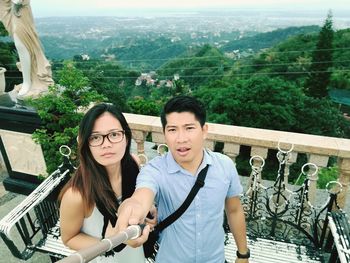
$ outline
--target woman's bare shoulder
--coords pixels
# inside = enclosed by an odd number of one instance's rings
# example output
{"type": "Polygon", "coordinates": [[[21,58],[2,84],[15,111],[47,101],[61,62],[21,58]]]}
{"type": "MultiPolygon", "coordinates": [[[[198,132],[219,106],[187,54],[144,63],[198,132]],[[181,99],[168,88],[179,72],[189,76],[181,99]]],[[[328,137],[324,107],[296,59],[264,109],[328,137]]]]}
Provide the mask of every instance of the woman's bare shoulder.
{"type": "Polygon", "coordinates": [[[72,188],[74,187],[69,187],[65,192],[62,197],[61,204],[66,203],[71,204],[69,205],[75,206],[79,205],[79,206],[83,205],[83,198],[79,190],[72,188]]]}

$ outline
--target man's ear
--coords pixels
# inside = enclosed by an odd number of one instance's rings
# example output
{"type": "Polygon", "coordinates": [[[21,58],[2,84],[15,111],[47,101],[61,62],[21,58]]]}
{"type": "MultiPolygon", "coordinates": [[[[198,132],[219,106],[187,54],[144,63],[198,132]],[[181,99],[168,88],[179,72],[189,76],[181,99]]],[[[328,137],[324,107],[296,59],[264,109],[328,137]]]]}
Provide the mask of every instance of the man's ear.
{"type": "Polygon", "coordinates": [[[207,138],[208,130],[208,125],[209,124],[205,123],[202,128],[203,134],[203,139],[206,139],[207,138]]]}

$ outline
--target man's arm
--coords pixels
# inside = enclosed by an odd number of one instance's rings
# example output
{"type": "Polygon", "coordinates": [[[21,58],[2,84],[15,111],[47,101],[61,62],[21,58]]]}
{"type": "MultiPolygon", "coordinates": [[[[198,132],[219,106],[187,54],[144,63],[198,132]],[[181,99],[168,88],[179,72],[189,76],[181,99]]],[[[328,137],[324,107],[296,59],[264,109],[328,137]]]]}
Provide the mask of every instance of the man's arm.
{"type": "MultiPolygon", "coordinates": [[[[150,210],[153,204],[154,198],[155,196],[152,190],[148,188],[143,187],[136,190],[131,197],[123,201],[118,210],[118,218],[116,228],[118,232],[126,229],[129,225],[142,224],[144,223],[146,216],[150,210]]],[[[143,244],[148,238],[150,227],[146,226],[143,231],[142,235],[138,238],[128,242],[128,246],[129,245],[133,247],[137,247],[143,244]]]]}
{"type": "MultiPolygon", "coordinates": [[[[240,254],[246,254],[248,251],[246,232],[246,226],[244,212],[239,197],[235,196],[236,197],[226,198],[225,203],[225,209],[227,218],[230,228],[232,234],[233,234],[238,250],[240,254]]],[[[236,259],[236,263],[243,263],[248,262],[248,259],[236,259]]]]}

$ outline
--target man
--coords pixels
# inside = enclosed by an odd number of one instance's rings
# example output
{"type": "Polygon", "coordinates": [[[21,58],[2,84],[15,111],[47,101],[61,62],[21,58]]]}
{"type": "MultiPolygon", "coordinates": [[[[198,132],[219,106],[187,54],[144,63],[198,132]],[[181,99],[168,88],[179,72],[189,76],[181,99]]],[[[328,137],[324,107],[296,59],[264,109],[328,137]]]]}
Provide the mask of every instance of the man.
{"type": "MultiPolygon", "coordinates": [[[[168,153],[151,161],[142,169],[137,179],[136,190],[131,198],[127,199],[120,207],[118,213],[118,229],[124,229],[129,224],[137,224],[143,221],[154,201],[158,208],[158,222],[162,221],[176,210],[183,202],[189,193],[196,180],[198,174],[205,166],[209,165],[204,187],[200,189],[190,206],[181,217],[161,232],[156,262],[163,263],[201,263],[205,262],[216,263],[225,263],[224,250],[223,209],[225,208],[231,231],[234,236],[238,249],[236,263],[248,263],[249,251],[247,246],[245,218],[239,197],[242,189],[236,169],[231,159],[224,155],[204,149],[204,144],[208,131],[208,127],[206,123],[206,113],[202,104],[193,97],[185,96],[178,96],[168,101],[164,107],[161,118],[165,139],[169,149],[168,153]]],[[[143,244],[148,236],[150,228],[146,227],[141,237],[132,242],[134,246],[143,244]]]]}

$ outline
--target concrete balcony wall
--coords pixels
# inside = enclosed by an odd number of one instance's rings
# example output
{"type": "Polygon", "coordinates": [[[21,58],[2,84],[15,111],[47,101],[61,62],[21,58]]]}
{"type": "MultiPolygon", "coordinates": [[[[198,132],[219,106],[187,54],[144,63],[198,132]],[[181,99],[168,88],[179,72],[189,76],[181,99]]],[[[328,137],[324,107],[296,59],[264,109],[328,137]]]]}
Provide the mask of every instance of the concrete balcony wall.
{"type": "MultiPolygon", "coordinates": [[[[292,143],[294,145],[293,152],[286,165],[285,174],[289,175],[289,166],[296,162],[298,155],[302,154],[306,154],[308,161],[313,163],[320,167],[327,167],[329,162],[329,158],[333,157],[337,158],[339,169],[339,176],[338,181],[343,185],[343,189],[338,198],[340,206],[345,207],[345,198],[348,191],[350,179],[350,140],[346,139],[287,132],[235,126],[209,123],[209,132],[206,147],[213,150],[216,142],[224,143],[223,152],[233,160],[239,155],[241,146],[246,146],[250,147],[250,156],[260,155],[265,160],[270,150],[277,150],[279,142],[282,149],[289,149],[292,143]]],[[[41,148],[33,142],[30,134],[19,133],[10,131],[0,130],[1,135],[9,157],[11,164],[14,170],[33,175],[45,174],[46,168],[41,148]]],[[[133,138],[136,143],[136,148],[134,151],[140,154],[146,154],[149,160],[155,156],[155,151],[145,150],[145,144],[149,150],[150,145],[146,143],[146,138],[151,138],[152,142],[159,145],[165,143],[161,125],[160,118],[158,117],[126,113],[125,116],[132,130],[133,138]]],[[[311,202],[314,201],[316,193],[316,182],[318,178],[318,174],[310,168],[308,175],[312,182],[310,187],[311,197],[311,202]]],[[[254,165],[259,165],[259,163],[254,163],[254,165]]],[[[256,160],[253,162],[260,162],[256,160]]]]}
{"type": "MultiPolygon", "coordinates": [[[[342,192],[339,195],[338,202],[341,207],[345,207],[345,199],[348,191],[350,179],[350,140],[346,139],[297,133],[244,127],[209,123],[209,132],[206,145],[209,149],[213,150],[216,142],[222,142],[224,145],[223,152],[234,160],[239,154],[241,146],[250,146],[251,156],[259,155],[266,160],[269,150],[277,150],[279,144],[281,149],[288,150],[293,144],[293,152],[287,163],[285,174],[289,174],[289,166],[296,162],[298,154],[306,154],[308,161],[315,164],[320,168],[328,166],[329,158],[333,157],[337,158],[339,169],[339,175],[338,180],[343,186],[342,192]]],[[[156,144],[163,144],[165,142],[159,117],[131,114],[124,114],[132,130],[134,138],[137,144],[137,151],[140,155],[145,153],[145,144],[146,137],[151,135],[152,141],[156,144]]],[[[311,182],[310,190],[311,194],[311,202],[315,199],[316,191],[316,184],[318,177],[318,172],[310,168],[307,174],[311,182]]]]}

